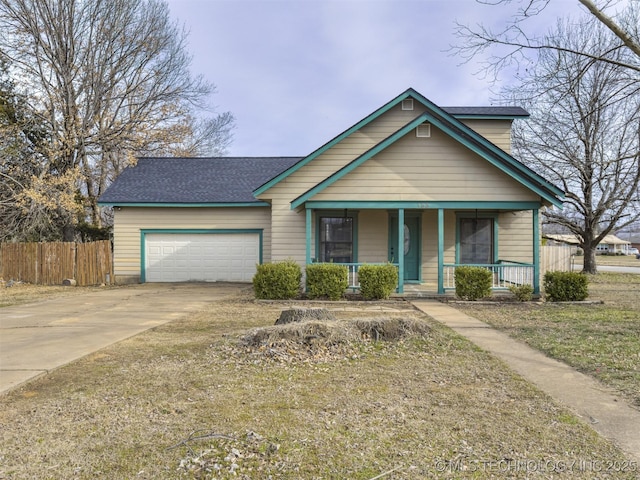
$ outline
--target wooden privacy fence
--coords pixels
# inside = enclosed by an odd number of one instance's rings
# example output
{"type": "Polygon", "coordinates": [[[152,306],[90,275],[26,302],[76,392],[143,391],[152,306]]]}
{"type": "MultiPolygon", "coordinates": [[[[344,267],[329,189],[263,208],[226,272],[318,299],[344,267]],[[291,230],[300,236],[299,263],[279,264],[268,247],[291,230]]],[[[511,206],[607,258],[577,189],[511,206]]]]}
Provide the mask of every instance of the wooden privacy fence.
{"type": "Polygon", "coordinates": [[[44,285],[60,285],[66,279],[75,279],[78,286],[106,284],[112,283],[113,275],[111,244],[108,240],[88,243],[59,242],[47,243],[6,243],[0,244],[0,277],[6,281],[12,280],[44,285]]]}
{"type": "Polygon", "coordinates": [[[540,249],[540,277],[541,281],[547,271],[572,271],[573,254],[576,252],[573,248],[567,245],[563,245],[561,246],[542,246],[540,249]]]}

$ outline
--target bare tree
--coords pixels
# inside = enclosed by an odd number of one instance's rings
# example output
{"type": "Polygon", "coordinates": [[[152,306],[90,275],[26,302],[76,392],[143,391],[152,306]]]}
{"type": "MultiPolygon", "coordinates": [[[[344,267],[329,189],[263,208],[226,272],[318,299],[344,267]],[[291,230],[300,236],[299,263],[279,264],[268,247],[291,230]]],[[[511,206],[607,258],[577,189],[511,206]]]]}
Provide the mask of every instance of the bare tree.
{"type": "Polygon", "coordinates": [[[201,120],[199,113],[207,108],[206,101],[214,87],[200,77],[194,77],[189,73],[190,58],[186,50],[186,33],[170,20],[168,8],[164,0],[0,0],[0,52],[8,60],[9,70],[17,94],[46,130],[48,138],[38,149],[38,165],[29,185],[22,190],[22,209],[30,200],[34,209],[46,198],[49,210],[58,212],[54,221],[61,227],[64,238],[70,241],[78,218],[77,207],[82,208],[93,224],[100,225],[100,211],[95,203],[109,181],[140,154],[170,154],[176,151],[191,155],[223,152],[231,137],[233,115],[226,113],[201,120]],[[46,185],[52,185],[64,195],[46,197],[46,185]],[[69,198],[74,198],[75,206],[69,204],[69,198]]]}
{"type": "Polygon", "coordinates": [[[592,18],[612,32],[616,40],[604,46],[587,51],[574,47],[558,44],[551,34],[536,35],[531,32],[531,23],[553,2],[559,0],[475,0],[490,7],[503,8],[508,5],[518,7],[510,21],[501,29],[496,31],[481,23],[473,26],[457,23],[456,34],[461,41],[451,48],[451,52],[466,61],[482,58],[487,53],[487,58],[482,63],[484,72],[495,79],[504,68],[519,68],[525,70],[535,63],[535,57],[538,52],[549,50],[561,51],[584,57],[593,61],[608,63],[640,72],[640,2],[635,1],[605,0],[597,3],[591,0],[574,0],[587,9],[592,18]],[[616,52],[621,49],[627,50],[630,54],[620,58],[616,52]]]}
{"type": "Polygon", "coordinates": [[[561,185],[567,194],[562,210],[549,210],[544,213],[546,221],[560,226],[576,235],[585,253],[584,272],[596,273],[595,248],[611,231],[631,224],[639,218],[638,189],[640,180],[640,74],[626,67],[631,54],[627,49],[617,48],[618,40],[598,22],[592,21],[581,25],[560,23],[552,33],[554,47],[539,52],[538,62],[521,85],[505,90],[505,98],[526,105],[532,114],[530,119],[517,125],[514,130],[514,152],[520,159],[555,183],[561,185]],[[596,52],[603,48],[609,51],[611,62],[594,62],[593,56],[574,52],[596,52]]]}

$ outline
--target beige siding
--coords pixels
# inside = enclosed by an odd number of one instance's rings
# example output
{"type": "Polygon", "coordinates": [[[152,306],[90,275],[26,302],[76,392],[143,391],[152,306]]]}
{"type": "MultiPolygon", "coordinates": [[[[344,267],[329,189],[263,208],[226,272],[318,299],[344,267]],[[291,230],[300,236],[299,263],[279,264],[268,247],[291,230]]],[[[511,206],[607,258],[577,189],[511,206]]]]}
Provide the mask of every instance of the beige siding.
{"type": "Polygon", "coordinates": [[[428,138],[418,138],[411,132],[381,153],[370,159],[313,197],[312,200],[351,200],[392,201],[396,200],[419,201],[458,201],[462,200],[487,201],[537,201],[539,197],[503,172],[437,129],[432,128],[432,136],[428,138]]]}
{"type": "MultiPolygon", "coordinates": [[[[422,113],[421,111],[402,111],[400,104],[379,117],[373,122],[352,134],[258,197],[272,202],[272,212],[271,227],[273,234],[272,260],[275,261],[292,258],[302,265],[305,261],[305,211],[291,211],[290,202],[356,158],[422,113]]],[[[316,255],[313,248],[312,256],[316,255]]]]}
{"type": "Polygon", "coordinates": [[[263,261],[268,262],[271,258],[271,231],[269,219],[269,208],[139,208],[125,207],[120,210],[115,209],[114,228],[114,274],[117,278],[140,277],[140,230],[145,229],[263,229],[263,261]]]}
{"type": "Polygon", "coordinates": [[[511,151],[511,120],[479,120],[475,119],[467,120],[462,120],[462,122],[469,127],[508,153],[511,151]]]}
{"type": "Polygon", "coordinates": [[[305,264],[306,259],[305,244],[306,246],[305,225],[305,214],[304,210],[298,212],[290,209],[288,197],[284,198],[273,198],[271,212],[272,210],[271,226],[272,238],[271,257],[271,261],[278,261],[290,258],[294,260],[301,265],[305,264]]]}
{"type": "Polygon", "coordinates": [[[504,212],[499,215],[498,222],[498,235],[499,259],[519,262],[530,263],[533,261],[533,246],[532,211],[521,211],[519,212],[504,212]]]}
{"type": "Polygon", "coordinates": [[[388,226],[389,216],[388,212],[381,210],[361,210],[358,216],[358,261],[372,263],[386,262],[388,259],[389,228],[388,226]]]}
{"type": "Polygon", "coordinates": [[[355,132],[319,156],[303,167],[293,173],[273,187],[258,197],[263,200],[282,199],[290,202],[300,195],[325,179],[386,138],[393,132],[403,126],[417,116],[420,112],[409,112],[400,110],[400,106],[396,106],[370,124],[355,132]]]}

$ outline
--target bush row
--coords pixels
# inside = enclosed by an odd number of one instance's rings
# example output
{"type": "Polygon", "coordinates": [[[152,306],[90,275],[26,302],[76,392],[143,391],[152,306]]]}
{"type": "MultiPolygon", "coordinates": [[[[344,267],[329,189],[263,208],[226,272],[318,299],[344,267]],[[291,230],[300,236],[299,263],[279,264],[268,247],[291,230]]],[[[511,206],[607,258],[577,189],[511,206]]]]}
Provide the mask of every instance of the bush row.
{"type": "MultiPolygon", "coordinates": [[[[253,281],[254,295],[259,299],[292,299],[300,295],[301,267],[293,260],[284,261],[258,265],[253,281]]],[[[306,266],[306,288],[307,296],[311,299],[326,298],[330,300],[339,300],[344,294],[348,286],[348,266],[328,263],[311,264],[306,266]]],[[[365,299],[386,299],[394,292],[398,282],[398,272],[396,267],[391,264],[383,265],[364,265],[359,268],[358,275],[361,287],[361,293],[365,299]]]]}
{"type": "MultiPolygon", "coordinates": [[[[302,274],[300,266],[292,259],[279,262],[258,265],[253,281],[254,292],[257,299],[291,299],[300,295],[300,285],[302,274]]],[[[344,265],[321,263],[306,266],[306,288],[308,297],[312,299],[323,298],[334,300],[342,298],[348,286],[348,268],[344,265]]],[[[577,272],[567,272],[551,271],[545,273],[543,283],[546,299],[551,302],[564,301],[582,301],[588,297],[588,276],[577,272]]],[[[398,281],[398,270],[393,264],[383,265],[364,265],[359,268],[358,273],[362,296],[369,300],[388,298],[395,291],[398,281]]],[[[461,266],[455,270],[455,290],[458,297],[465,300],[476,300],[491,297],[492,274],[490,270],[480,267],[461,266]]],[[[519,301],[527,301],[531,299],[534,289],[529,285],[511,286],[510,290],[519,301]]]]}
{"type": "MultiPolygon", "coordinates": [[[[588,297],[588,277],[582,273],[574,272],[549,271],[544,274],[543,285],[546,300],[551,302],[566,301],[582,301],[588,297]]],[[[466,300],[477,300],[491,296],[492,275],[490,270],[480,267],[468,267],[464,266],[455,268],[455,288],[457,297],[466,300]]],[[[509,288],[518,301],[530,301],[533,294],[533,287],[529,285],[514,285],[509,288]]]]}

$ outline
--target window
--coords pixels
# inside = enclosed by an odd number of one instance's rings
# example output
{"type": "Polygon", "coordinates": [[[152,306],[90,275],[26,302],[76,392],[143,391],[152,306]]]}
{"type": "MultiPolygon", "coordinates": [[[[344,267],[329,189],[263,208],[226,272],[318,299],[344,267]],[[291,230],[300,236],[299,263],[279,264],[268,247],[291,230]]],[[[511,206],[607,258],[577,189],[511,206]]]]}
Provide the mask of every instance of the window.
{"type": "Polygon", "coordinates": [[[494,250],[494,218],[460,218],[459,227],[460,241],[459,264],[494,264],[493,254],[494,250]]]}
{"type": "Polygon", "coordinates": [[[354,229],[353,217],[320,217],[319,222],[319,262],[352,263],[354,258],[353,251],[353,233],[354,229]]]}

